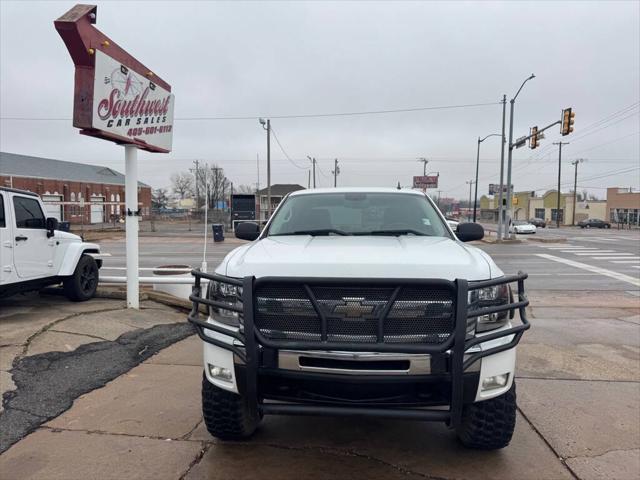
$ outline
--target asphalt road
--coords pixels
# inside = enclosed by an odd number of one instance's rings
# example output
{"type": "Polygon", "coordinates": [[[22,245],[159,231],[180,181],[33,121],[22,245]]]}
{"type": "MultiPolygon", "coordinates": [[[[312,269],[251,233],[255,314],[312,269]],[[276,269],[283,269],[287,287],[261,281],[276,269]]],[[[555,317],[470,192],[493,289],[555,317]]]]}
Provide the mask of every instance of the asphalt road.
{"type": "MultiPolygon", "coordinates": [[[[520,235],[524,242],[517,244],[489,244],[477,242],[477,246],[485,250],[505,273],[514,273],[520,270],[529,273],[528,289],[533,289],[638,291],[640,287],[640,230],[629,231],[563,228],[559,229],[539,229],[535,235],[520,235]],[[540,238],[562,240],[562,244],[532,241],[540,238]]],[[[194,231],[170,232],[140,238],[140,267],[146,269],[169,264],[201,265],[203,256],[203,236],[194,231]]],[[[113,255],[104,262],[102,275],[125,275],[125,239],[100,241],[103,251],[113,255]]],[[[216,266],[228,252],[239,245],[239,241],[230,237],[224,242],[214,243],[209,235],[206,256],[210,271],[216,266]]],[[[144,269],[141,275],[150,275],[150,271],[144,269]]]]}

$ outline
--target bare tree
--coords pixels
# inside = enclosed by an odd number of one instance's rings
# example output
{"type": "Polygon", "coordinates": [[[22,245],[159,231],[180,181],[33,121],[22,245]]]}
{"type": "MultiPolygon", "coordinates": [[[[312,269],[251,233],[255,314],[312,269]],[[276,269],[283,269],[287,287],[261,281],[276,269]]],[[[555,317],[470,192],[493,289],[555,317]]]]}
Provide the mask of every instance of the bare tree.
{"type": "Polygon", "coordinates": [[[255,187],[250,185],[234,185],[234,193],[241,194],[254,194],[255,192],[255,187]]]}
{"type": "Polygon", "coordinates": [[[166,189],[162,188],[159,188],[152,191],[152,208],[156,210],[163,209],[167,207],[169,200],[166,189]]]}
{"type": "Polygon", "coordinates": [[[188,172],[178,172],[172,174],[170,178],[171,183],[173,192],[177,195],[182,199],[193,194],[194,182],[194,177],[188,172]]]}

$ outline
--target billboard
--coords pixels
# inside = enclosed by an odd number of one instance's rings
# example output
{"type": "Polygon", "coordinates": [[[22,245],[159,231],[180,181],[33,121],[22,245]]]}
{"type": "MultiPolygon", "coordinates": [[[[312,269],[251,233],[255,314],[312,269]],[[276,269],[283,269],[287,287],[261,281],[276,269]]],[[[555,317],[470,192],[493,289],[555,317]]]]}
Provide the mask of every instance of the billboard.
{"type": "Polygon", "coordinates": [[[171,93],[171,86],[161,78],[96,28],[97,6],[77,4],[54,22],[55,27],[67,47],[75,67],[73,124],[83,134],[127,145],[133,145],[146,151],[166,153],[171,151],[172,143],[174,97],[171,93]]]}
{"type": "Polygon", "coordinates": [[[413,187],[416,188],[426,189],[427,188],[438,188],[438,176],[437,175],[433,176],[413,176],[413,187]]]}
{"type": "MultiPolygon", "coordinates": [[[[498,184],[489,184],[489,189],[488,194],[491,195],[498,195],[500,190],[500,185],[498,184]]],[[[503,185],[503,194],[507,193],[507,185],[503,185]]],[[[511,187],[511,191],[513,192],[513,184],[511,187]]]]}

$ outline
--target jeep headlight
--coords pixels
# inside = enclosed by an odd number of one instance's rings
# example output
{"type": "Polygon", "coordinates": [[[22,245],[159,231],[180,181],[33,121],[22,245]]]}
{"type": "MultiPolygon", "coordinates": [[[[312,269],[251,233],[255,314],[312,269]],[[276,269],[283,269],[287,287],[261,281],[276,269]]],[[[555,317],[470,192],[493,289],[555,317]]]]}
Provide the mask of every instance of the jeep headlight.
{"type": "MultiPolygon", "coordinates": [[[[469,306],[470,310],[477,310],[483,308],[509,304],[511,296],[510,289],[507,284],[493,286],[469,291],[469,306]]],[[[475,323],[475,333],[484,332],[500,328],[506,324],[509,316],[509,311],[505,311],[470,318],[468,322],[475,323]]],[[[469,333],[469,324],[466,332],[469,333]]]]}
{"type": "MultiPolygon", "coordinates": [[[[209,284],[207,297],[211,300],[224,303],[234,307],[240,307],[242,304],[242,287],[223,282],[211,281],[209,284]]],[[[221,323],[234,327],[239,327],[240,323],[240,318],[238,312],[223,308],[210,306],[209,311],[211,318],[221,323]]]]}

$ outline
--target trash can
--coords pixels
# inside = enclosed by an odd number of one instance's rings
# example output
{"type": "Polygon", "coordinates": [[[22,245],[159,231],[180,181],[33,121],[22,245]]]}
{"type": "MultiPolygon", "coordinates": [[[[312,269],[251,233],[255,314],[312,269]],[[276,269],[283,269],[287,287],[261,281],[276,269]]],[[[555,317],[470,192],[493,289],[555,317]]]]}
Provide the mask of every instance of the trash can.
{"type": "Polygon", "coordinates": [[[212,224],[213,236],[214,242],[220,242],[224,241],[224,225],[222,224],[212,224]]]}
{"type": "Polygon", "coordinates": [[[69,232],[70,228],[70,222],[68,221],[58,222],[58,226],[57,230],[65,232],[69,232]]]}

